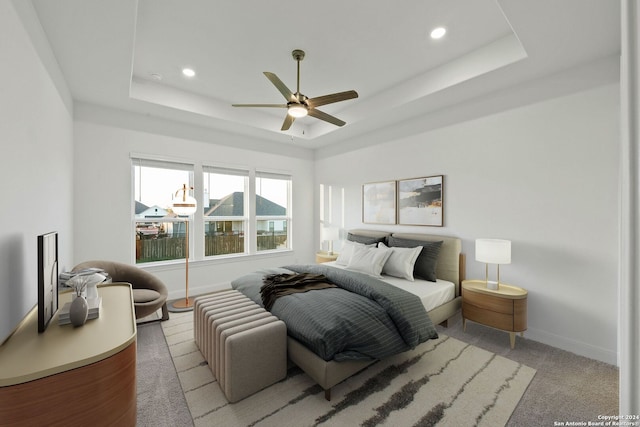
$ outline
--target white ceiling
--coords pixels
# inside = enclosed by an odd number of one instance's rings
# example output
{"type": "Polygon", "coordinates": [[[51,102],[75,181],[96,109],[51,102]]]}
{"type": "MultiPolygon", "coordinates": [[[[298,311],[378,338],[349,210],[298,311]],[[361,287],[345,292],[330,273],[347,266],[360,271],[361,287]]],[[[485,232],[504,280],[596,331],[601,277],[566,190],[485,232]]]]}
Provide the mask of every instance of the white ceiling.
{"type": "Polygon", "coordinates": [[[407,0],[400,2],[373,0],[334,0],[222,1],[200,0],[31,0],[75,101],[94,104],[287,144],[293,143],[314,149],[387,129],[412,119],[420,119],[452,105],[461,104],[486,94],[501,91],[615,55],[619,52],[619,2],[612,0],[407,0]],[[286,113],[284,109],[233,108],[232,103],[284,103],[282,96],[263,74],[263,70],[273,72],[294,92],[296,85],[296,64],[291,55],[292,49],[303,49],[307,55],[301,63],[300,91],[310,97],[353,89],[359,93],[359,98],[319,108],[348,122],[342,129],[310,117],[297,120],[288,132],[279,131],[286,113]],[[433,41],[428,34],[437,25],[449,30],[442,40],[433,41]],[[180,74],[185,65],[195,69],[197,76],[189,80],[180,74]]]}

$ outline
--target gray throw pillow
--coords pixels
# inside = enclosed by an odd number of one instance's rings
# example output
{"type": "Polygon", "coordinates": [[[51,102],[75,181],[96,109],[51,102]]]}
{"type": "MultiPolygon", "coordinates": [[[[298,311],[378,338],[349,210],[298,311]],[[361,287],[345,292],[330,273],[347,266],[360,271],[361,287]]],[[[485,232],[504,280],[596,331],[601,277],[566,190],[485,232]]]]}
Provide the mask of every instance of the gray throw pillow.
{"type": "Polygon", "coordinates": [[[380,242],[386,243],[386,237],[370,237],[357,235],[350,233],[348,233],[347,238],[347,240],[367,245],[374,244],[376,244],[380,242]]]}
{"type": "Polygon", "coordinates": [[[437,260],[443,241],[438,241],[428,242],[424,241],[405,239],[399,239],[392,236],[388,238],[388,246],[393,247],[414,248],[412,247],[422,246],[423,248],[414,265],[414,276],[430,281],[436,282],[436,268],[437,260]]]}

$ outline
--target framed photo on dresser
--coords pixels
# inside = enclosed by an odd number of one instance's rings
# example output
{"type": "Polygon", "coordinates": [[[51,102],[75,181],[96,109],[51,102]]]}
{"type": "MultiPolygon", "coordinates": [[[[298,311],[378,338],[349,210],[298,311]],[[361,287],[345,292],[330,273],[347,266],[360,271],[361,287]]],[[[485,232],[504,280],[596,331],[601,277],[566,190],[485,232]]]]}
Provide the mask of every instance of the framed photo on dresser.
{"type": "Polygon", "coordinates": [[[38,271],[38,332],[44,332],[46,329],[51,319],[58,309],[58,232],[51,232],[37,237],[38,271]]]}

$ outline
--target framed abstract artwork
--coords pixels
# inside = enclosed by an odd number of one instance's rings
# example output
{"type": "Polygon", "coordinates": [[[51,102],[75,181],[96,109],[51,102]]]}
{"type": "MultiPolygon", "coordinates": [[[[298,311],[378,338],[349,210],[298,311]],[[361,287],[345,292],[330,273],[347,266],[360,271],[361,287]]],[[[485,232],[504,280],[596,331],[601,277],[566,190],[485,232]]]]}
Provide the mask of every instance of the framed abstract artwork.
{"type": "Polygon", "coordinates": [[[368,183],[363,185],[363,190],[362,194],[363,202],[363,209],[362,213],[363,219],[363,223],[376,224],[396,224],[396,181],[388,181],[386,182],[368,183]]]}
{"type": "Polygon", "coordinates": [[[398,181],[398,224],[405,225],[443,226],[443,175],[434,176],[401,180],[398,181]]]}

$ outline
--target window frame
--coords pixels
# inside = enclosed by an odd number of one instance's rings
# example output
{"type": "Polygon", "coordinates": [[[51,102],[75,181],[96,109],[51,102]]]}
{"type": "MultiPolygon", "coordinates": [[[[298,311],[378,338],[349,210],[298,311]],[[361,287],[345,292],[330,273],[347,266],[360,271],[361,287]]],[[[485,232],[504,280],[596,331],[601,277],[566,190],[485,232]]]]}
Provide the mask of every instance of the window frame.
{"type": "MultiPolygon", "coordinates": [[[[254,220],[255,228],[254,241],[256,246],[255,253],[259,254],[292,250],[292,204],[293,182],[292,175],[287,173],[277,172],[273,172],[262,170],[255,170],[254,185],[257,186],[257,182],[259,178],[276,179],[286,181],[286,189],[287,193],[286,197],[287,203],[285,215],[258,215],[256,211],[254,220]],[[257,246],[258,232],[258,221],[285,221],[286,231],[286,246],[282,248],[259,250],[257,246]]],[[[258,196],[258,192],[256,188],[252,195],[254,202],[254,209],[257,205],[256,200],[258,196]]]]}
{"type": "Polygon", "coordinates": [[[226,254],[216,254],[206,255],[206,244],[203,248],[202,255],[203,259],[217,259],[223,257],[232,257],[237,256],[250,255],[250,229],[249,201],[247,195],[249,195],[250,170],[247,168],[239,168],[223,167],[205,164],[202,168],[203,190],[201,194],[204,202],[204,190],[209,187],[210,183],[205,184],[205,174],[212,173],[220,175],[239,176],[244,177],[243,202],[243,216],[216,216],[203,214],[202,229],[202,237],[206,239],[207,223],[214,222],[242,222],[243,252],[238,252],[226,254]]]}
{"type": "MultiPolygon", "coordinates": [[[[138,262],[137,243],[137,236],[138,224],[145,223],[189,223],[190,236],[188,252],[190,261],[198,257],[194,257],[194,239],[190,237],[194,235],[195,216],[191,215],[187,217],[183,216],[169,217],[166,216],[154,218],[137,218],[136,209],[136,171],[136,167],[149,167],[158,169],[175,170],[187,172],[188,176],[188,183],[184,183],[190,188],[194,187],[195,171],[195,164],[187,160],[147,155],[136,154],[132,153],[130,157],[131,161],[131,166],[132,180],[131,178],[132,191],[130,200],[132,201],[132,227],[131,234],[134,238],[132,245],[132,260],[134,265],[142,266],[165,265],[171,264],[183,261],[185,257],[178,257],[165,260],[161,260],[144,262],[138,262]]],[[[173,193],[174,197],[176,193],[182,187],[177,187],[173,193]]]]}
{"type": "Polygon", "coordinates": [[[131,227],[130,236],[133,236],[131,256],[133,265],[157,267],[168,266],[184,262],[184,258],[176,258],[168,260],[139,263],[136,260],[136,225],[143,222],[155,222],[160,223],[189,221],[190,238],[189,243],[189,261],[201,262],[206,261],[217,261],[222,259],[266,256],[293,250],[292,240],[293,230],[293,176],[290,172],[270,171],[245,165],[227,165],[208,162],[204,163],[187,159],[136,153],[130,153],[131,165],[131,227]],[[137,219],[136,214],[136,166],[147,166],[171,169],[186,170],[189,174],[189,186],[193,188],[191,195],[195,196],[198,206],[195,214],[185,217],[172,218],[168,217],[137,219]],[[204,182],[206,172],[221,173],[216,171],[232,171],[245,173],[245,191],[243,216],[205,216],[203,207],[205,183],[204,182]],[[244,252],[214,255],[205,255],[205,231],[210,221],[242,221],[244,229],[244,252]],[[257,185],[258,178],[273,178],[287,181],[286,215],[256,215],[257,185]],[[284,221],[286,228],[286,246],[274,249],[258,250],[257,246],[258,234],[258,221],[270,221],[284,221]]]}

